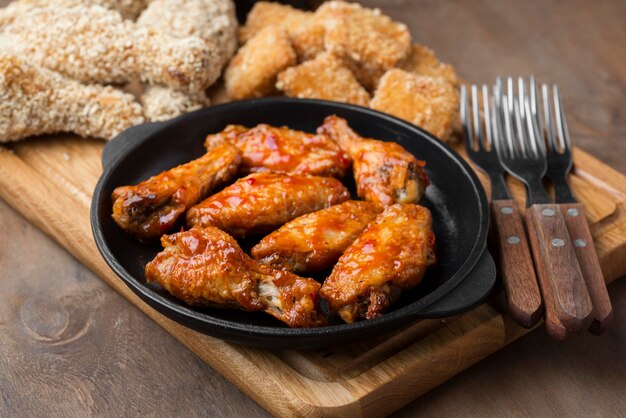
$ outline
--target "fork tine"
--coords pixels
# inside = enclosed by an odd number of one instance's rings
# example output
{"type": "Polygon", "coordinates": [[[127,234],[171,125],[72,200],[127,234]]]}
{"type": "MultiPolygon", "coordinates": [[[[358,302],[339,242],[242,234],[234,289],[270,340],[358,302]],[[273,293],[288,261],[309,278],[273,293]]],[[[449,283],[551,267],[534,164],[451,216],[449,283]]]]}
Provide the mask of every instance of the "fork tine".
{"type": "Polygon", "coordinates": [[[548,87],[545,83],[542,86],[542,95],[544,111],[545,130],[548,141],[548,150],[552,152],[559,152],[559,147],[556,141],[553,123],[552,112],[548,91],[548,87]]]}
{"type": "Polygon", "coordinates": [[[505,143],[505,134],[503,118],[502,114],[503,110],[502,87],[502,81],[500,77],[497,77],[496,82],[492,87],[493,95],[492,107],[493,121],[493,143],[498,154],[501,158],[503,157],[507,158],[513,156],[509,148],[505,143]]]}
{"type": "Polygon", "coordinates": [[[561,149],[564,152],[569,152],[571,148],[571,144],[567,125],[565,117],[565,113],[563,109],[563,105],[562,100],[559,89],[557,85],[553,85],[553,91],[555,110],[555,115],[556,123],[560,141],[561,149]]]}
{"type": "Polygon", "coordinates": [[[486,149],[481,120],[480,115],[478,93],[478,89],[476,85],[472,85],[471,89],[472,99],[473,122],[474,128],[474,133],[476,138],[477,146],[478,150],[482,149],[486,149]]]}
{"type": "Polygon", "coordinates": [[[520,117],[523,119],[525,116],[525,108],[524,103],[526,99],[526,89],[524,80],[522,77],[518,77],[518,95],[517,95],[520,113],[520,117]]]}
{"type": "Polygon", "coordinates": [[[512,77],[508,77],[507,80],[507,92],[506,96],[508,103],[508,111],[512,116],[513,108],[514,90],[513,85],[513,81],[512,77]]]}
{"type": "Polygon", "coordinates": [[[515,126],[517,133],[517,141],[522,157],[528,157],[527,146],[527,136],[524,130],[524,127],[522,123],[521,116],[520,108],[518,100],[513,100],[513,122],[515,126]]]}
{"type": "Polygon", "coordinates": [[[483,147],[487,150],[489,144],[489,149],[491,150],[493,143],[492,121],[489,102],[489,93],[487,85],[483,84],[482,87],[483,109],[486,135],[485,138],[485,143],[483,143],[483,147]]]}
{"type": "Polygon", "coordinates": [[[468,139],[468,143],[466,143],[466,148],[474,150],[474,138],[471,120],[469,116],[469,101],[466,86],[462,84],[460,94],[460,114],[463,127],[465,131],[465,135],[468,139]]]}

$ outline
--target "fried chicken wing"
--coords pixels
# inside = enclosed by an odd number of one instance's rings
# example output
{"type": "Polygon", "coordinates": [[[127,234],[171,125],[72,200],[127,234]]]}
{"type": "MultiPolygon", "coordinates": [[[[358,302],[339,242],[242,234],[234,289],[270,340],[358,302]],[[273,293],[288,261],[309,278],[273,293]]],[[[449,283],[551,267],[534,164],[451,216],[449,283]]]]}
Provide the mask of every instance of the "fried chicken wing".
{"type": "Polygon", "coordinates": [[[432,228],[432,218],[429,210],[421,206],[413,204],[394,204],[379,215],[344,253],[321,288],[320,295],[327,300],[332,311],[338,313],[345,322],[351,323],[360,318],[371,319],[382,315],[397,298],[402,291],[415,286],[420,283],[427,268],[435,263],[435,238],[432,228]]]}
{"type": "Polygon", "coordinates": [[[228,142],[216,147],[200,158],[163,172],[144,181],[134,186],[124,186],[118,187],[112,192],[113,208],[113,218],[120,227],[134,236],[141,240],[148,240],[160,237],[174,226],[179,217],[190,207],[202,199],[214,188],[230,180],[235,174],[241,159],[240,151],[234,146],[228,142]]]}
{"type": "Polygon", "coordinates": [[[424,170],[425,162],[418,160],[410,153],[396,143],[362,138],[351,129],[345,120],[334,115],[326,118],[323,125],[318,129],[318,133],[327,135],[338,143],[342,149],[346,151],[353,160],[353,172],[357,187],[357,192],[360,197],[387,207],[394,203],[415,203],[421,199],[428,181],[424,170]]]}
{"type": "Polygon", "coordinates": [[[213,143],[227,140],[237,146],[242,152],[243,157],[241,171],[246,174],[263,171],[284,172],[341,177],[350,164],[349,158],[334,141],[324,135],[312,134],[283,127],[274,127],[265,124],[261,124],[251,129],[238,125],[229,125],[220,133],[208,135],[205,141],[205,147],[209,149],[213,148],[213,143]]]}
{"type": "Polygon", "coordinates": [[[238,238],[266,233],[301,215],[329,207],[349,199],[349,191],[337,180],[330,177],[320,177],[301,174],[254,173],[238,181],[193,207],[187,213],[187,222],[189,226],[215,226],[238,238]]]}
{"type": "Polygon", "coordinates": [[[111,86],[85,85],[67,78],[53,71],[33,65],[16,56],[0,53],[0,143],[22,139],[30,136],[62,132],[71,132],[84,137],[92,137],[111,139],[125,129],[144,122],[142,109],[133,96],[111,86]]]}
{"type": "Polygon", "coordinates": [[[246,255],[232,237],[216,228],[210,227],[202,229],[196,228],[183,232],[163,236],[161,242],[164,248],[145,268],[147,282],[157,282],[166,290],[189,305],[221,307],[239,309],[247,311],[263,311],[282,321],[291,327],[313,327],[327,324],[325,318],[318,309],[318,293],[320,286],[315,280],[300,277],[288,272],[273,270],[256,262],[246,255]]]}
{"type": "Polygon", "coordinates": [[[251,250],[253,258],[264,264],[276,269],[281,269],[297,273],[314,272],[330,268],[357,237],[376,217],[382,208],[372,202],[351,200],[331,207],[296,218],[264,238],[251,250]]]}

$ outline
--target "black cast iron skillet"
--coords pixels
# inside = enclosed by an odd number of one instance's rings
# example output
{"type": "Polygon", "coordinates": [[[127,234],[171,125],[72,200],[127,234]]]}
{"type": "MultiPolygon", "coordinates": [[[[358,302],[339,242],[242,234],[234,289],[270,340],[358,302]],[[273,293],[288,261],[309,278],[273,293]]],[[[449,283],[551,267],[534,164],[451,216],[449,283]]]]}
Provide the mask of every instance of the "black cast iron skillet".
{"type": "Polygon", "coordinates": [[[94,192],[91,209],[92,229],[98,249],[110,267],[134,292],[155,309],[178,322],[201,332],[236,343],[273,348],[316,348],[334,346],[385,333],[419,318],[447,317],[468,310],[482,301],[492,288],[495,280],[495,265],[485,246],[489,220],[485,193],[475,174],[456,152],[423,130],[396,118],[365,108],[332,102],[282,98],[270,98],[235,102],[209,107],[164,123],[145,124],[127,130],[105,146],[102,158],[104,170],[94,192]],[[254,125],[264,123],[312,132],[320,125],[325,117],[333,114],[346,118],[351,127],[364,136],[398,143],[427,163],[426,169],[431,182],[421,203],[432,211],[437,242],[438,265],[428,271],[421,285],[404,293],[387,314],[377,319],[348,324],[339,324],[321,328],[291,329],[266,314],[214,308],[191,308],[162,290],[158,285],[145,283],[144,266],[161,249],[159,244],[142,244],[126,235],[111,219],[112,206],[111,193],[116,186],[137,183],[157,173],[201,156],[204,152],[203,141],[206,134],[220,131],[228,124],[254,125]]]}

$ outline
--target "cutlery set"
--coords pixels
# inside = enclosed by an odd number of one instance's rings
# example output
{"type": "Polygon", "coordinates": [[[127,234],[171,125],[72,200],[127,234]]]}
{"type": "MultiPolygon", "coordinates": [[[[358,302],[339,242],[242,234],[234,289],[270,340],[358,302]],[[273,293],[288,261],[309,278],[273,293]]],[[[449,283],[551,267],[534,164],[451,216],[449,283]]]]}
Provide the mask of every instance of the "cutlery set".
{"type": "Polygon", "coordinates": [[[516,84],[510,76],[506,81],[506,93],[502,80],[498,78],[491,90],[485,85],[480,89],[474,84],[469,91],[464,85],[461,89],[461,115],[467,152],[474,163],[489,176],[492,190],[491,208],[493,229],[499,246],[501,275],[511,316],[519,324],[527,328],[534,326],[543,314],[548,334],[557,341],[565,341],[587,329],[596,334],[606,331],[611,321],[612,308],[583,207],[572,195],[567,180],[572,164],[571,146],[560,93],[557,86],[541,85],[541,103],[539,103],[536,81],[531,77],[529,81],[519,78],[516,84]],[[525,217],[508,192],[505,177],[506,172],[522,182],[527,190],[525,217]],[[546,176],[552,184],[555,192],[555,203],[546,191],[543,181],[546,176]]]}

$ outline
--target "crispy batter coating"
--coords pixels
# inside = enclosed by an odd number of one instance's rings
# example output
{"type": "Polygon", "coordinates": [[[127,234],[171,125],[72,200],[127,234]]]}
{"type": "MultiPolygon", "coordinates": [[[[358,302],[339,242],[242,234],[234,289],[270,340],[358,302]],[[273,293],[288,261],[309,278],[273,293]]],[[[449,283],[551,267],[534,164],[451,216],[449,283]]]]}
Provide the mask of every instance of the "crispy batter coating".
{"type": "Polygon", "coordinates": [[[175,226],[178,219],[186,210],[206,196],[210,191],[232,179],[236,172],[241,159],[240,151],[233,145],[226,142],[214,148],[202,157],[158,174],[134,186],[119,186],[112,192],[113,210],[113,218],[120,227],[140,240],[149,240],[158,238],[175,226]]]}
{"type": "Polygon", "coordinates": [[[163,236],[161,242],[164,248],[145,268],[146,282],[157,282],[166,290],[189,305],[204,307],[206,306],[239,309],[247,311],[263,311],[273,316],[291,327],[312,327],[326,325],[326,320],[318,305],[318,293],[320,286],[315,280],[300,277],[288,272],[273,270],[256,262],[246,255],[232,237],[216,228],[209,227],[204,229],[194,228],[188,231],[163,236]]]}
{"type": "Polygon", "coordinates": [[[239,40],[242,45],[255,36],[261,31],[269,26],[279,26],[283,28],[290,34],[300,28],[306,23],[313,13],[297,9],[290,6],[272,2],[260,1],[255,3],[252,9],[247,16],[246,23],[239,31],[239,40]]]}
{"type": "Polygon", "coordinates": [[[263,171],[282,172],[342,177],[351,164],[348,157],[334,141],[324,135],[312,134],[283,127],[275,127],[265,124],[261,124],[251,129],[238,125],[229,125],[221,132],[207,136],[205,143],[205,148],[210,149],[217,143],[227,140],[237,146],[242,152],[243,157],[240,172],[246,174],[263,171]]]}
{"type": "Polygon", "coordinates": [[[152,0],[14,0],[5,7],[0,9],[0,28],[10,23],[17,17],[36,8],[53,7],[65,7],[98,5],[119,12],[124,19],[135,20],[152,0]]]}
{"type": "Polygon", "coordinates": [[[276,26],[269,26],[260,32],[246,43],[237,53],[230,62],[224,74],[225,85],[228,96],[232,99],[241,99],[266,96],[275,92],[276,77],[282,71],[296,63],[296,57],[287,34],[284,29],[276,26]]]}
{"type": "Polygon", "coordinates": [[[417,43],[412,45],[411,51],[405,60],[401,63],[400,68],[406,71],[417,75],[421,75],[433,77],[440,77],[444,79],[452,85],[458,86],[459,81],[453,67],[449,64],[441,63],[433,51],[429,48],[423,45],[417,43]]]}
{"type": "Polygon", "coordinates": [[[370,104],[373,109],[388,113],[408,121],[430,132],[435,136],[444,141],[450,140],[453,129],[457,124],[459,108],[459,92],[455,87],[443,79],[417,75],[398,69],[392,69],[383,76],[370,104]]]}
{"type": "Polygon", "coordinates": [[[337,180],[330,177],[322,177],[299,174],[254,173],[238,181],[193,207],[187,213],[187,225],[200,227],[215,226],[238,238],[267,233],[301,215],[329,207],[349,199],[349,191],[337,180]]]}
{"type": "Polygon", "coordinates": [[[388,206],[394,203],[416,203],[421,199],[429,180],[424,170],[425,162],[418,160],[410,153],[397,143],[363,138],[354,132],[348,125],[346,120],[333,115],[326,118],[323,125],[317,130],[321,134],[325,134],[338,143],[348,154],[353,160],[353,172],[357,187],[357,192],[360,197],[383,206],[388,206]]]}
{"type": "Polygon", "coordinates": [[[321,288],[320,295],[328,301],[331,310],[338,313],[345,322],[351,323],[360,318],[371,319],[381,316],[397,298],[402,291],[413,287],[420,283],[427,268],[435,263],[435,238],[432,228],[432,218],[429,210],[421,206],[413,204],[396,204],[389,207],[377,217],[343,254],[321,288]]]}
{"type": "Polygon", "coordinates": [[[164,86],[156,85],[148,85],[140,98],[144,111],[145,117],[150,121],[163,121],[168,120],[189,112],[194,111],[206,106],[210,105],[210,100],[204,91],[193,93],[187,93],[164,86]]]}
{"type": "Polygon", "coordinates": [[[324,40],[326,50],[345,60],[353,69],[357,77],[365,87],[371,90],[375,89],[379,79],[386,71],[394,67],[407,56],[410,50],[411,40],[409,31],[405,24],[396,22],[384,15],[377,9],[367,9],[355,3],[349,3],[341,1],[330,1],[322,5],[316,13],[324,23],[326,28],[324,40]]]}
{"type": "Polygon", "coordinates": [[[321,53],[314,59],[303,63],[298,66],[289,68],[278,75],[278,80],[276,87],[290,97],[323,99],[349,103],[364,106],[368,105],[370,98],[369,94],[359,83],[352,72],[345,66],[341,60],[329,53],[321,53]]]}
{"type": "Polygon", "coordinates": [[[211,48],[202,40],[196,37],[176,38],[151,29],[139,27],[133,22],[122,19],[119,13],[99,6],[78,6],[70,8],[47,8],[35,9],[16,18],[0,35],[0,48],[24,57],[35,64],[51,69],[83,82],[122,83],[138,79],[153,84],[163,84],[186,91],[195,92],[203,90],[220,76],[219,51],[215,48],[211,48]]]}
{"type": "Polygon", "coordinates": [[[144,121],[141,106],[135,102],[134,97],[115,88],[96,85],[83,85],[76,81],[68,79],[55,72],[32,65],[12,55],[0,53],[0,142],[12,141],[35,135],[60,132],[72,132],[80,136],[110,139],[122,131],[144,121]]]}
{"type": "Polygon", "coordinates": [[[220,58],[220,68],[225,65],[237,49],[237,31],[238,25],[235,13],[235,7],[232,0],[152,0],[148,6],[138,18],[137,25],[155,29],[179,38],[191,36],[198,37],[219,50],[220,58]]]}
{"type": "Polygon", "coordinates": [[[324,52],[324,43],[325,27],[323,23],[319,22],[315,14],[311,19],[304,24],[300,29],[292,31],[290,34],[292,45],[298,57],[298,62],[304,62],[313,59],[319,54],[324,52]]]}
{"type": "Polygon", "coordinates": [[[326,209],[304,215],[289,222],[261,240],[251,251],[254,258],[274,269],[281,269],[298,273],[321,271],[330,268],[367,226],[371,222],[375,219],[382,208],[372,202],[350,200],[326,209]]]}

